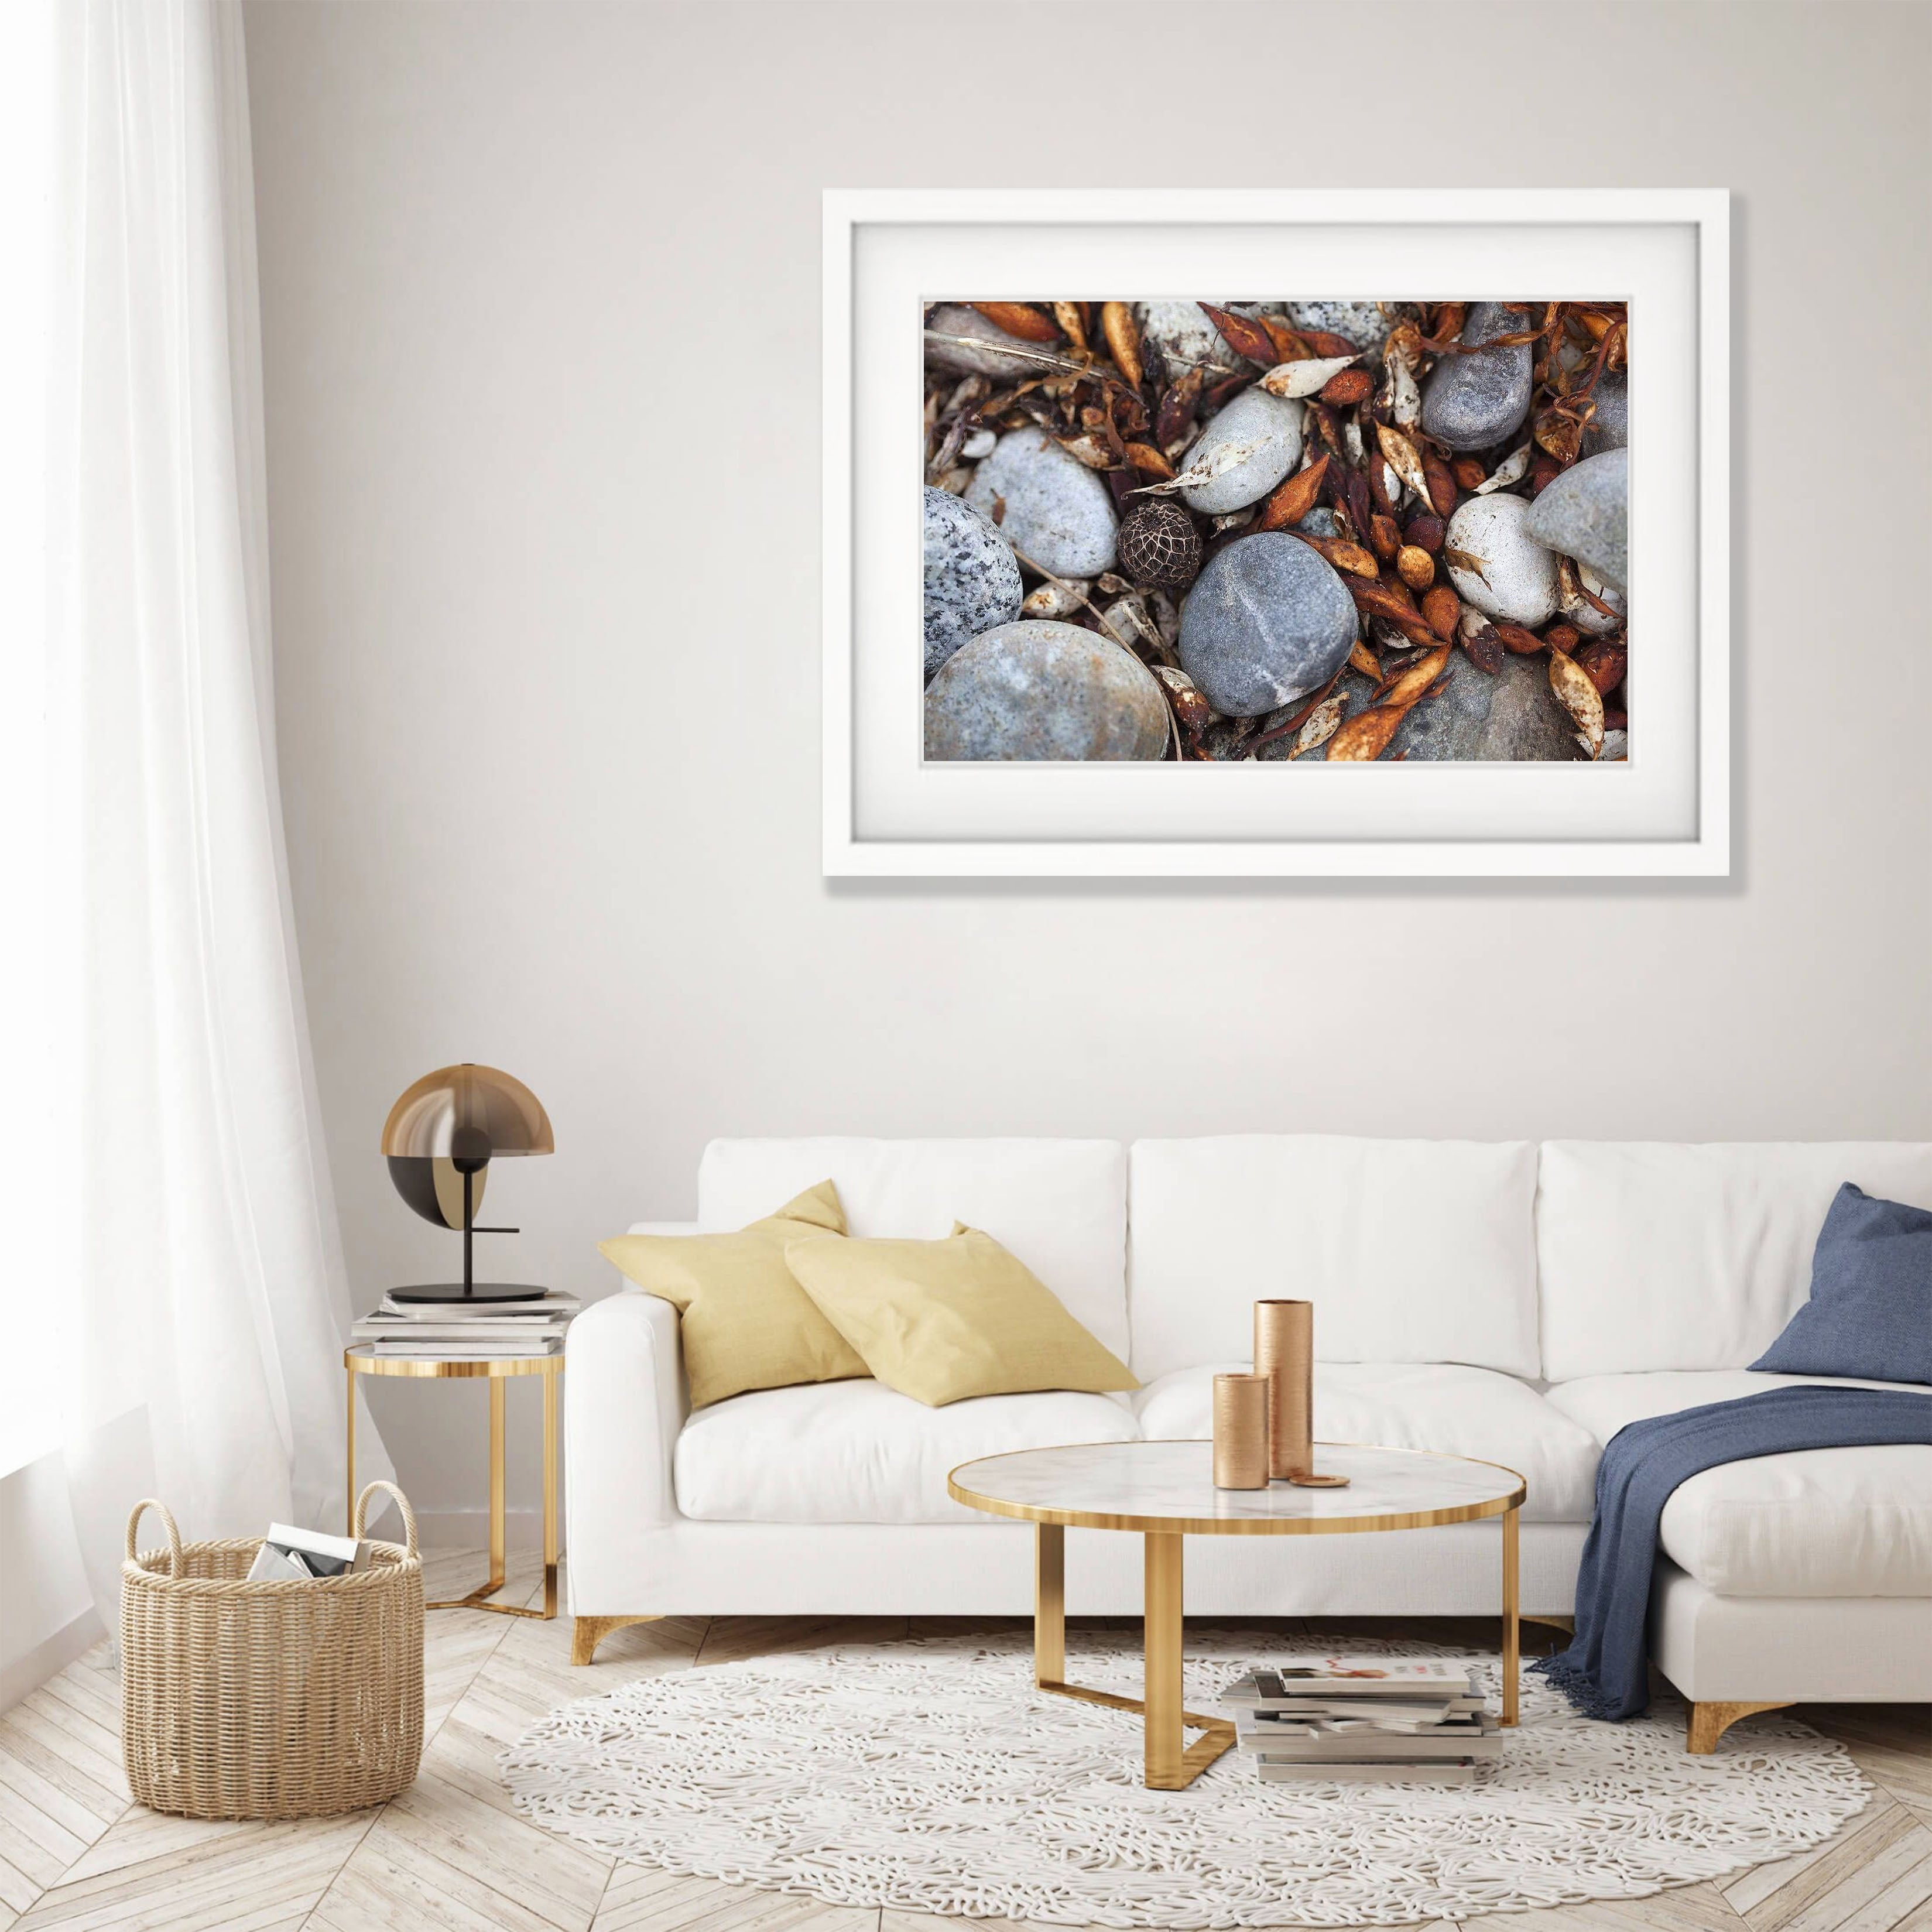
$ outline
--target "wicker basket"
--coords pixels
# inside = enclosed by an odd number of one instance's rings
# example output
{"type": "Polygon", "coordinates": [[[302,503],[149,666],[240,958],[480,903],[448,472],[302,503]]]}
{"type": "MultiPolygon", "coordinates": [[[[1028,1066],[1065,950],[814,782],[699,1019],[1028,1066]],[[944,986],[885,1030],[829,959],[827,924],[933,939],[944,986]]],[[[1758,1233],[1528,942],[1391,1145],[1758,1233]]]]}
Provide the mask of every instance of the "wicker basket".
{"type": "Polygon", "coordinates": [[[202,1818],[284,1819],[341,1813],[382,1802],[410,1784],[417,1772],[423,1734],[424,1594],[413,1513],[402,1493],[388,1483],[370,1482],[356,1503],[353,1533],[361,1536],[370,1494],[386,1490],[401,1508],[407,1547],[376,1542],[370,1568],[340,1577],[311,1581],[245,1582],[261,1538],[182,1544],[170,1513],[152,1500],[137,1504],[128,1521],[122,1598],[123,1741],[125,1772],[134,1800],[158,1811],[202,1818]],[[147,1508],[158,1510],[167,1532],[167,1549],[135,1554],[136,1526],[147,1508]]]}

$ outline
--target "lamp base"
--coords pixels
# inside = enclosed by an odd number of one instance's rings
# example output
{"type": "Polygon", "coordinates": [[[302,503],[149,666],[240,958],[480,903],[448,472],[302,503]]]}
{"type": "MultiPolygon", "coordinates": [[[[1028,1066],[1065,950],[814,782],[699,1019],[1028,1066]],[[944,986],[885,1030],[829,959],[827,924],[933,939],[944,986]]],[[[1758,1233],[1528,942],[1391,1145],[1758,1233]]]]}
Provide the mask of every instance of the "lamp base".
{"type": "Polygon", "coordinates": [[[466,1306],[495,1302],[542,1299],[550,1292],[544,1286],[499,1282],[477,1282],[466,1287],[462,1283],[425,1284],[395,1288],[387,1291],[390,1298],[398,1304],[466,1306]]]}

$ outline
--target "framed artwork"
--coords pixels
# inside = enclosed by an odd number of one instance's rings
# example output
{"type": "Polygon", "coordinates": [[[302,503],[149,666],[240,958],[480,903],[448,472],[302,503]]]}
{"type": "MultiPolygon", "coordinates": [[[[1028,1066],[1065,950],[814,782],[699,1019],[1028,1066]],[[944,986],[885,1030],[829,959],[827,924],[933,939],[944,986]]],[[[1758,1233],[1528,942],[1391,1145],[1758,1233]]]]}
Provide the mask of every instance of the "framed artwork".
{"type": "Polygon", "coordinates": [[[824,207],[824,868],[830,875],[1717,875],[1728,873],[1728,200],[1725,192],[1003,192],[827,191],[824,207]]]}

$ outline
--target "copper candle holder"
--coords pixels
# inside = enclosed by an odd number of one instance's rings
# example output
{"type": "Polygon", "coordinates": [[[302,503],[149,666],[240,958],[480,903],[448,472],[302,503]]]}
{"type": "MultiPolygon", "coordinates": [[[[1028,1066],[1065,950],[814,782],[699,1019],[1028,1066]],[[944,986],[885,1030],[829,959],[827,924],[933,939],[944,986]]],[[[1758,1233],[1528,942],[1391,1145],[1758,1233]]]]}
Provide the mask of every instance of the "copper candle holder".
{"type": "Polygon", "coordinates": [[[1268,1384],[1268,1459],[1270,1478],[1305,1486],[1342,1486],[1347,1478],[1318,1474],[1313,1466],[1312,1378],[1313,1304],[1307,1300],[1258,1300],[1254,1306],[1254,1370],[1268,1384]]]}
{"type": "Polygon", "coordinates": [[[1219,1373],[1214,1378],[1213,1420],[1213,1482],[1218,1489],[1244,1490],[1265,1489],[1269,1480],[1268,1429],[1270,1385],[1268,1378],[1258,1373],[1219,1373]]]}

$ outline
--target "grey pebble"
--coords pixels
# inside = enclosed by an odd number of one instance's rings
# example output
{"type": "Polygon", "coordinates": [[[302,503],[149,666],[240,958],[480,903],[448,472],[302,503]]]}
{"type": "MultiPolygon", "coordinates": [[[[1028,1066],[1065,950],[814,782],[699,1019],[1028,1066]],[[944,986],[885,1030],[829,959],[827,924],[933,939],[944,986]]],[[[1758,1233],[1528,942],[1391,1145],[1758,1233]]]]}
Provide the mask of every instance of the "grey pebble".
{"type": "Polygon", "coordinates": [[[1316,505],[1295,526],[1299,531],[1330,538],[1338,538],[1340,536],[1340,528],[1335,510],[1328,505],[1316,505]]]}
{"type": "Polygon", "coordinates": [[[1169,737],[1168,709],[1159,685],[1144,665],[1121,646],[1082,627],[1052,621],[1020,621],[980,634],[946,660],[926,697],[925,750],[928,759],[950,760],[1154,760],[1165,756],[1169,737]]]}
{"type": "Polygon", "coordinates": [[[1179,379],[1190,367],[1202,366],[1208,387],[1234,374],[1258,374],[1260,368],[1232,347],[1196,302],[1166,301],[1143,304],[1139,312],[1142,334],[1161,355],[1169,382],[1179,379]]]}
{"type": "Polygon", "coordinates": [[[923,490],[924,672],[929,679],[952,655],[974,636],[1018,617],[1024,593],[1019,570],[1011,547],[984,515],[950,493],[928,485],[923,490]]]}
{"type": "Polygon", "coordinates": [[[1238,539],[1216,552],[1183,602],[1178,652],[1183,667],[1216,710],[1227,716],[1256,716],[1294,702],[1327,682],[1347,658],[1358,634],[1354,604],[1334,569],[1310,547],[1285,532],[1270,532],[1238,539]]]}
{"type": "Polygon", "coordinates": [[[1043,569],[1063,577],[1092,578],[1114,566],[1118,519],[1111,494],[1098,473],[1085,467],[1038,428],[1028,427],[1003,434],[990,455],[980,464],[965,494],[966,501],[995,525],[1014,549],[1043,569]],[[1004,516],[994,518],[995,497],[1004,501],[1004,516]]]}
{"type": "Polygon", "coordinates": [[[1325,300],[1288,303],[1288,319],[1297,330],[1324,332],[1340,335],[1359,350],[1379,352],[1400,316],[1386,314],[1376,302],[1325,300]]]}
{"type": "Polygon", "coordinates": [[[1257,445],[1252,454],[1209,481],[1186,488],[1180,493],[1189,507],[1201,514],[1216,516],[1238,511],[1260,500],[1288,474],[1299,460],[1302,446],[1304,408],[1300,402],[1281,399],[1258,387],[1244,389],[1214,416],[1180,460],[1184,472],[1212,460],[1218,452],[1238,446],[1257,445]]]}
{"type": "Polygon", "coordinates": [[[1480,346],[1497,337],[1514,333],[1528,326],[1527,308],[1493,303],[1477,303],[1468,311],[1461,338],[1464,344],[1478,347],[1478,353],[1442,356],[1427,378],[1423,396],[1421,424],[1425,433],[1450,449],[1473,450],[1487,447],[1512,434],[1528,414],[1532,392],[1533,344],[1485,349],[1480,346]]]}
{"type": "Polygon", "coordinates": [[[935,308],[925,325],[927,329],[940,334],[970,337],[990,345],[985,349],[926,341],[925,352],[928,361],[946,369],[1010,380],[1052,374],[1048,366],[1022,356],[1001,353],[998,345],[1013,344],[1023,349],[1044,350],[1052,353],[1058,345],[1022,344],[973,308],[964,304],[943,304],[935,308]]]}
{"type": "Polygon", "coordinates": [[[1588,456],[1628,446],[1628,384],[1627,374],[1608,371],[1600,377],[1591,396],[1596,406],[1595,413],[1586,428],[1581,442],[1581,454],[1588,456]]]}
{"type": "Polygon", "coordinates": [[[1620,590],[1628,588],[1628,452],[1619,448],[1580,460],[1555,478],[1530,506],[1527,532],[1534,541],[1586,565],[1620,590]]]}
{"type": "Polygon", "coordinates": [[[1534,628],[1546,622],[1556,610],[1559,594],[1558,557],[1532,534],[1529,504],[1521,496],[1502,493],[1468,500],[1456,509],[1448,524],[1443,554],[1454,587],[1464,601],[1491,617],[1534,628]],[[1460,552],[1480,566],[1480,573],[1448,560],[1449,551],[1460,552]]]}

